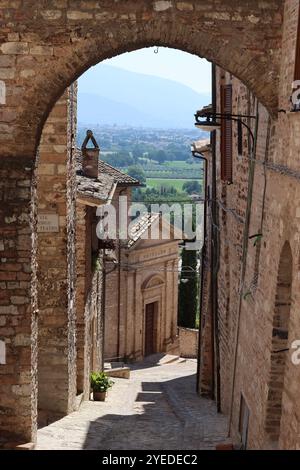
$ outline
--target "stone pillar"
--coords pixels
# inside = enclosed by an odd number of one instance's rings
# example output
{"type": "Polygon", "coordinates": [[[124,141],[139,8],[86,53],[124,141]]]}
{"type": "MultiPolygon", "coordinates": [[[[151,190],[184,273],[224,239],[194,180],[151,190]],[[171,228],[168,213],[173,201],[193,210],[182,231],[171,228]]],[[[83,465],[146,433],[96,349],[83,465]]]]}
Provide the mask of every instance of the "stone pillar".
{"type": "Polygon", "coordinates": [[[35,225],[35,204],[31,202],[31,191],[35,194],[34,188],[32,184],[33,160],[16,157],[12,158],[3,157],[0,161],[0,250],[1,257],[0,272],[0,339],[4,344],[0,361],[0,447],[5,441],[20,443],[34,441],[36,437],[37,357],[37,310],[36,297],[35,238],[32,234],[32,229],[35,225]]]}
{"type": "Polygon", "coordinates": [[[73,120],[76,115],[73,104],[73,90],[69,88],[58,101],[51,112],[44,126],[40,146],[40,152],[37,172],[38,196],[38,215],[39,219],[38,232],[38,268],[39,328],[38,373],[39,390],[38,405],[40,411],[39,416],[41,424],[45,424],[73,410],[76,393],[76,361],[75,338],[76,331],[75,318],[75,218],[75,158],[72,150],[73,138],[75,134],[73,120]]]}

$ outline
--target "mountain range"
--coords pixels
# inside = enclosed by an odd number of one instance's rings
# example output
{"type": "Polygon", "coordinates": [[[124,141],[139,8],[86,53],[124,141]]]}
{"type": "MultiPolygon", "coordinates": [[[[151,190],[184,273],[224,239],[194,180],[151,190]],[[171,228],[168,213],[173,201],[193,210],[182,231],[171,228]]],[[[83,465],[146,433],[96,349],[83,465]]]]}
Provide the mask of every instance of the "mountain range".
{"type": "Polygon", "coordinates": [[[126,125],[134,127],[171,128],[189,128],[194,126],[194,115],[196,110],[210,103],[211,98],[208,93],[199,94],[192,89],[178,82],[154,76],[140,74],[104,64],[89,69],[79,80],[78,97],[78,118],[79,124],[120,125],[126,125]]]}

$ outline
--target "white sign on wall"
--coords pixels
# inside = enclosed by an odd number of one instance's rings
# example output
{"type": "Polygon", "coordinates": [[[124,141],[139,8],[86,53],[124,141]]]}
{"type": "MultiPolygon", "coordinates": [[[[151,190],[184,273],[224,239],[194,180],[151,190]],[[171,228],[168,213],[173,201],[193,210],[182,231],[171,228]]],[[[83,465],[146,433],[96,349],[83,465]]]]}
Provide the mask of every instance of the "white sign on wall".
{"type": "Polygon", "coordinates": [[[58,214],[51,213],[49,214],[43,213],[45,214],[38,214],[38,225],[37,229],[39,233],[59,232],[59,219],[58,214]]]}
{"type": "Polygon", "coordinates": [[[5,105],[6,103],[6,86],[4,81],[0,80],[0,105],[5,105]]]}
{"type": "Polygon", "coordinates": [[[6,346],[4,341],[0,340],[0,365],[2,365],[6,364],[6,346]]]}

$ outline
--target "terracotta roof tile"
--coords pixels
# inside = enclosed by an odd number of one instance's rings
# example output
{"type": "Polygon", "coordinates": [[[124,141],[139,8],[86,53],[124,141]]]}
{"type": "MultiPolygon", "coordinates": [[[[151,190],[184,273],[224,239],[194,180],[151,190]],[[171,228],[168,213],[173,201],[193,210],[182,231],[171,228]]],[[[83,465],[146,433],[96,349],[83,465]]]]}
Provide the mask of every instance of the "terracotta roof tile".
{"type": "MultiPolygon", "coordinates": [[[[139,186],[140,182],[136,179],[125,173],[113,167],[107,163],[99,159],[99,166],[98,164],[99,172],[99,177],[104,174],[108,175],[114,178],[115,183],[119,185],[134,186],[139,186]]],[[[76,156],[77,166],[78,172],[82,171],[82,154],[81,149],[76,148],[76,156]]]]}
{"type": "Polygon", "coordinates": [[[109,197],[115,183],[114,179],[112,176],[105,174],[101,174],[99,178],[90,178],[83,175],[79,171],[76,178],[77,182],[77,193],[86,199],[95,199],[101,201],[106,201],[109,197]]]}
{"type": "Polygon", "coordinates": [[[136,179],[125,173],[113,167],[107,163],[101,160],[99,160],[99,172],[102,173],[106,173],[112,176],[117,184],[132,185],[136,186],[140,185],[140,182],[136,179]]]}

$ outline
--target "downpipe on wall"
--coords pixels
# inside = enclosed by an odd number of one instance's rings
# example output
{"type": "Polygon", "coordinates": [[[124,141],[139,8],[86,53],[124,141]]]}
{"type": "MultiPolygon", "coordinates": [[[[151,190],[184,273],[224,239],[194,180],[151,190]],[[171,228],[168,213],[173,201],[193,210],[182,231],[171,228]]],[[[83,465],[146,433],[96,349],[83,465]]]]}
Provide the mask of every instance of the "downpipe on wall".
{"type": "Polygon", "coordinates": [[[250,222],[252,205],[255,168],[256,152],[259,119],[258,104],[258,100],[256,103],[256,118],[254,136],[254,141],[249,161],[248,187],[247,198],[247,202],[245,222],[243,238],[243,244],[241,268],[239,300],[238,308],[237,323],[234,348],[234,361],[232,377],[230,408],[228,431],[228,436],[230,436],[233,416],[233,408],[235,388],[237,363],[237,355],[239,343],[240,324],[243,296],[243,289],[246,271],[246,264],[248,251],[249,235],[250,222]]]}

